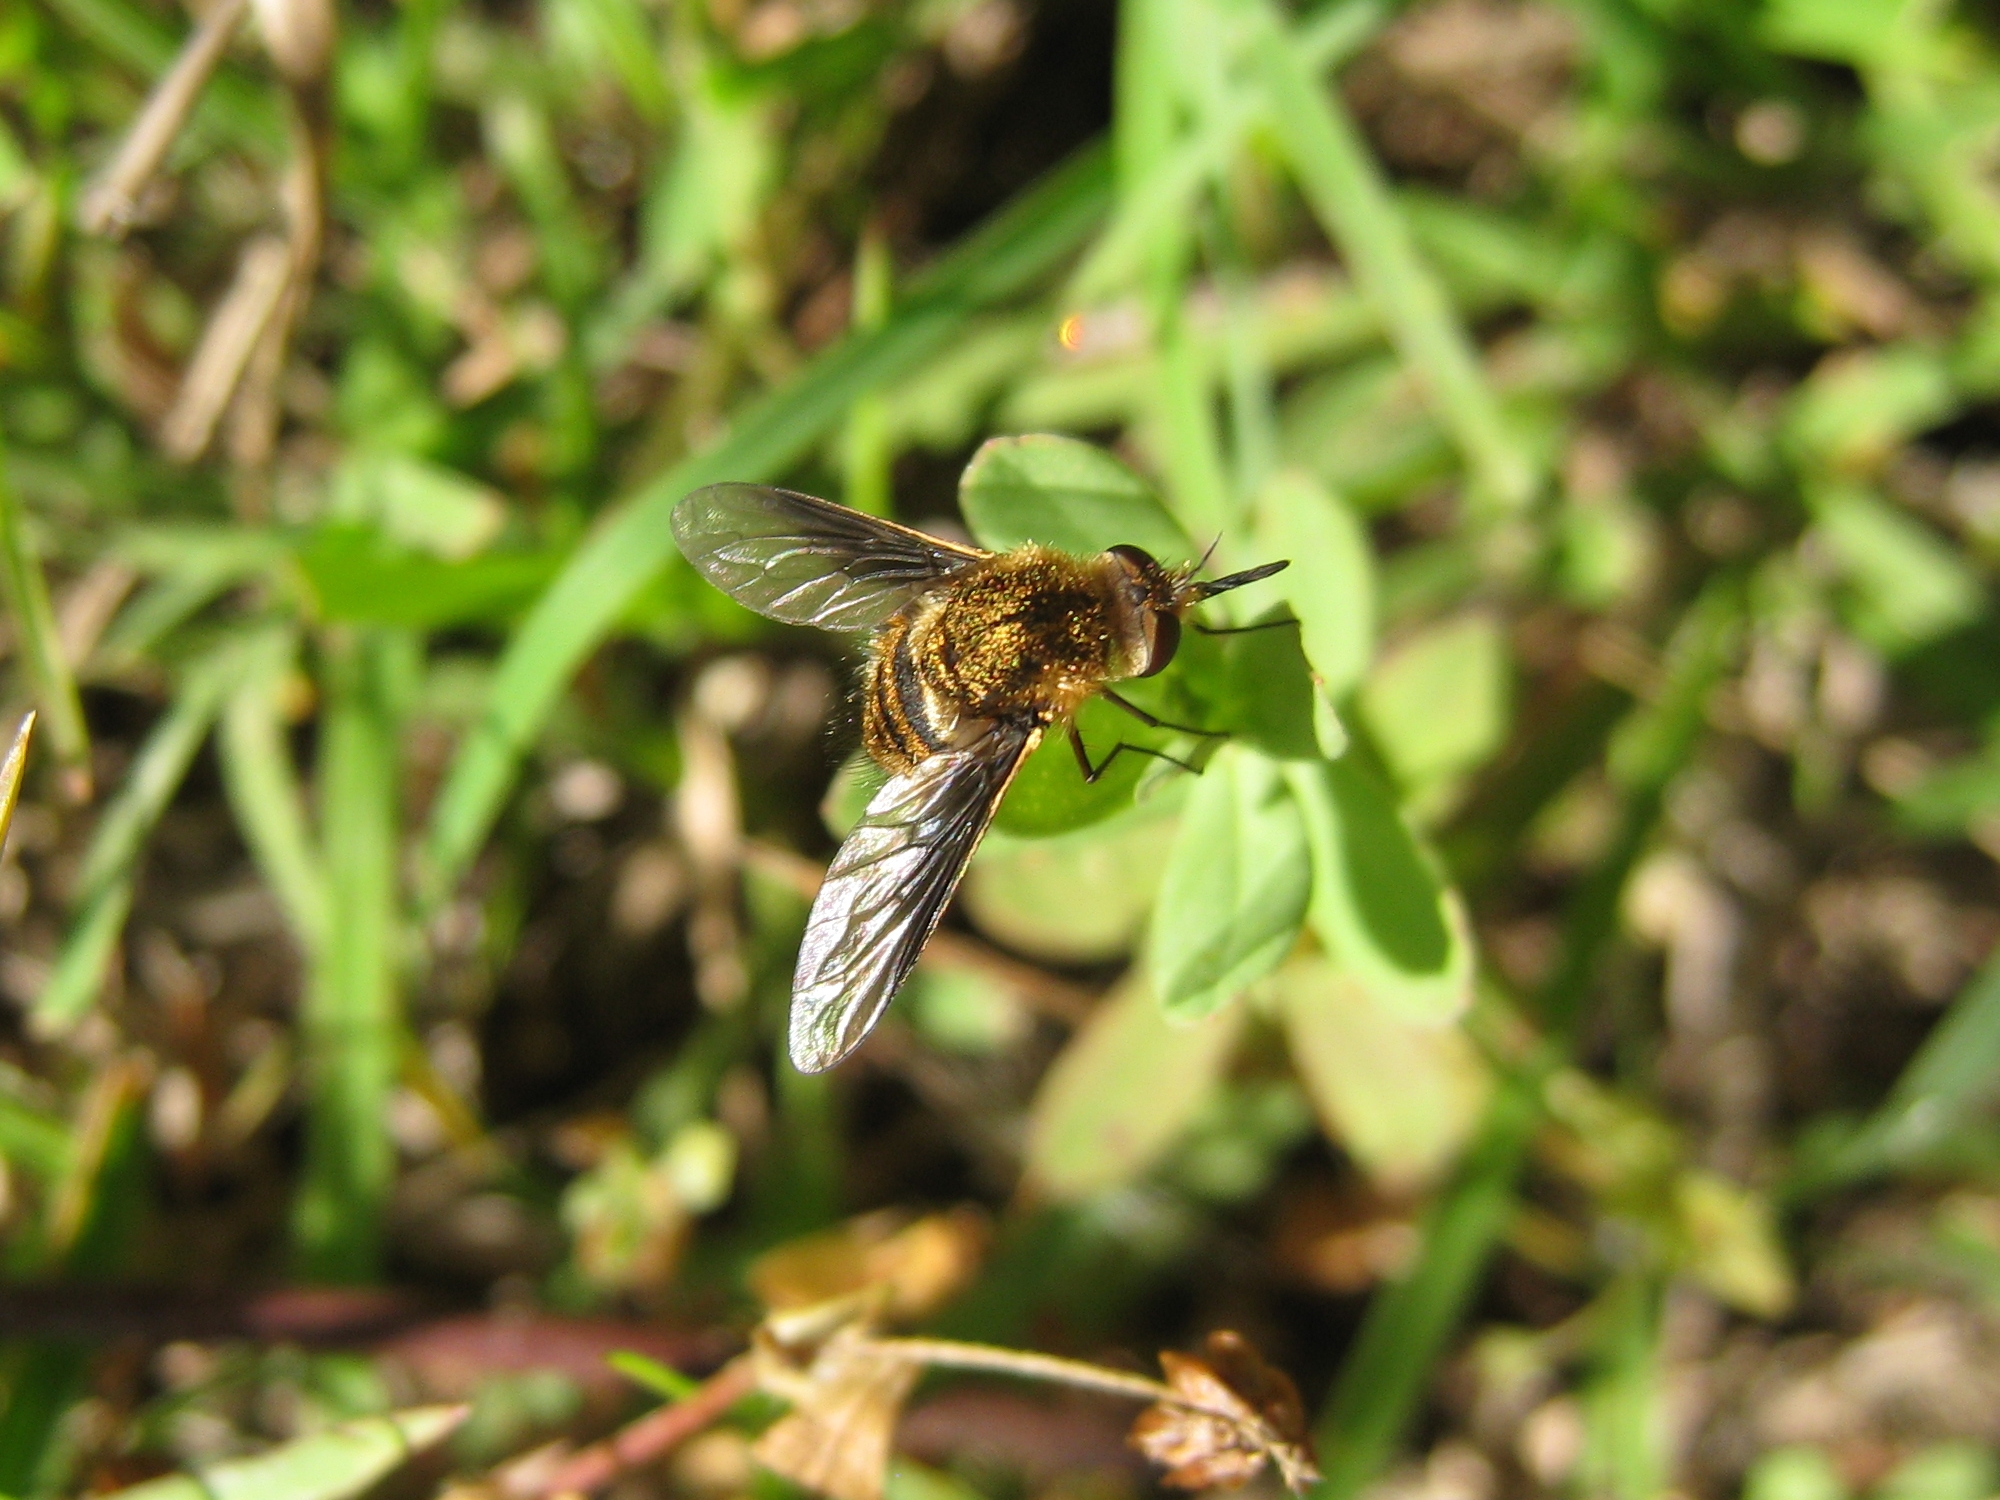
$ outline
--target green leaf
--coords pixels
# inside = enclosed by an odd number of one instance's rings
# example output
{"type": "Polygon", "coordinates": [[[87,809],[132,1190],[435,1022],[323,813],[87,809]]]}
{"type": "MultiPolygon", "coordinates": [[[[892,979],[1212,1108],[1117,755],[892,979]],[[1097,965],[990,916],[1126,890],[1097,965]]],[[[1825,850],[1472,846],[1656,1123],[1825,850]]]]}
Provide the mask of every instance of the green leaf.
{"type": "Polygon", "coordinates": [[[1079,1199],[1131,1181],[1160,1159],[1194,1119],[1221,1078],[1245,1012],[1236,1007],[1189,1026],[1170,1026],[1141,978],[1128,979],[1104,1000],[1050,1068],[1031,1106],[1026,1155],[1026,1176],[1034,1189],[1055,1199],[1079,1199]]]}
{"type": "Polygon", "coordinates": [[[1420,374],[1428,397],[1470,464],[1483,494],[1500,508],[1517,509],[1530,501],[1538,482],[1530,460],[1507,425],[1472,340],[1416,246],[1408,224],[1390,194],[1381,169],[1337,95],[1312,72],[1293,32],[1271,0],[1263,0],[1250,11],[1256,28],[1255,60],[1272,130],[1307,203],[1348,262],[1381,316],[1402,358],[1420,374]]]}
{"type": "Polygon", "coordinates": [[[1880,1483],[1874,1492],[1875,1500],[1975,1500],[1992,1495],[2000,1481],[2000,1469],[1991,1450],[1981,1442],[1955,1441],[1932,1444],[1903,1459],[1880,1483]]]}
{"type": "Polygon", "coordinates": [[[1275,581],[1300,623],[1301,646],[1325,693],[1336,702],[1360,681],[1373,654],[1376,626],[1374,559],[1367,531],[1357,514],[1319,481],[1295,468],[1274,475],[1258,498],[1256,534],[1260,549],[1292,563],[1275,581]]]}
{"type": "Polygon", "coordinates": [[[1033,541],[1086,557],[1123,543],[1140,547],[1167,564],[1191,560],[1199,553],[1142,479],[1102,448],[1052,433],[990,439],[977,451],[960,481],[960,501],[965,520],[981,546],[1004,551],[1033,541]]]}
{"type": "Polygon", "coordinates": [[[337,524],[316,529],[302,544],[296,558],[316,598],[319,613],[327,620],[428,629],[480,621],[504,620],[522,612],[559,571],[563,559],[552,553],[492,553],[455,563],[402,547],[374,527],[337,524]]]}
{"type": "MultiPolygon", "coordinates": [[[[1320,760],[1328,748],[1322,719],[1332,711],[1323,693],[1318,692],[1296,628],[1286,624],[1212,639],[1220,648],[1220,689],[1214,709],[1204,715],[1200,725],[1228,730],[1244,743],[1279,761],[1320,760]]],[[[1281,605],[1251,623],[1267,624],[1283,617],[1281,605]]],[[[1344,748],[1344,739],[1332,748],[1344,748]]]]}
{"type": "Polygon", "coordinates": [[[1848,1500],[1849,1490],[1830,1455],[1819,1447],[1800,1444],[1774,1448],[1757,1457],[1745,1475],[1742,1500],[1848,1500]]]}
{"type": "Polygon", "coordinates": [[[1459,1027],[1414,1021],[1405,1010],[1380,1003],[1365,985],[1322,957],[1291,963],[1279,972],[1276,985],[1281,1016],[1293,1059],[1325,1132],[1389,1193],[1413,1192],[1432,1182],[1453,1162],[1476,1128],[1490,1095],[1490,1075],[1459,1027]]]}
{"type": "Polygon", "coordinates": [[[1861,487],[1848,484],[1820,484],[1806,493],[1818,530],[1839,562],[1849,588],[1849,617],[1856,632],[1887,655],[1899,655],[1971,622],[1984,608],[1986,593],[1964,556],[1920,522],[1861,487]]]}
{"type": "Polygon", "coordinates": [[[1042,838],[1014,838],[996,830],[983,842],[969,871],[961,899],[978,927],[1011,950],[1057,963],[1103,962],[1129,952],[1143,928],[1175,837],[1175,823],[1164,812],[1165,797],[1160,795],[1107,822],[1072,833],[1042,838]]]}
{"type": "Polygon", "coordinates": [[[296,771],[285,738],[281,700],[295,666],[296,641],[286,633],[274,632],[245,654],[245,670],[231,692],[221,720],[219,746],[224,788],[239,829],[306,953],[317,952],[328,930],[326,877],[312,839],[296,771]]]}
{"type": "Polygon", "coordinates": [[[1465,920],[1454,895],[1440,882],[1430,857],[1402,819],[1387,788],[1351,756],[1337,762],[1288,767],[1285,773],[1304,818],[1315,873],[1309,919],[1339,968],[1367,987],[1382,1003],[1419,1020],[1439,1025],[1459,1013],[1471,997],[1472,955],[1465,920]]]}
{"type": "Polygon", "coordinates": [[[383,1416],[356,1419],[292,1441],[257,1456],[221,1462],[195,1476],[171,1475],[114,1492],[120,1500],[339,1500],[363,1493],[415,1454],[448,1436],[466,1418],[467,1406],[413,1407],[383,1416]]]}
{"type": "Polygon", "coordinates": [[[319,781],[329,931],[335,938],[316,952],[301,1012],[304,1053],[313,1060],[307,1101],[304,1164],[294,1209],[294,1231],[303,1268],[315,1280],[361,1282],[375,1275],[395,1162],[387,1119],[404,1022],[399,991],[402,945],[399,918],[397,755],[398,707],[415,643],[384,632],[337,636],[328,643],[319,781]]]}
{"type": "Polygon", "coordinates": [[[172,704],[145,739],[115,799],[107,807],[94,832],[78,879],[77,914],[50,979],[35,1002],[31,1024],[44,1035],[66,1031],[96,1002],[107,963],[130,906],[134,873],[149,835],[177,791],[220,708],[224,693],[240,665],[234,652],[226,648],[194,664],[185,673],[172,704]]]}
{"type": "MultiPolygon", "coordinates": [[[[1121,752],[1095,783],[1085,782],[1063,727],[1052,728],[1026,760],[1004,800],[995,822],[1001,830],[1023,837],[1048,836],[1099,822],[1132,805],[1133,793],[1145,771],[1147,757],[1121,752]]],[[[1118,742],[1153,744],[1159,736],[1100,699],[1088,700],[1075,718],[1092,761],[1101,766],[1118,742]]]]}
{"type": "Polygon", "coordinates": [[[1375,665],[1360,692],[1360,705],[1374,740],[1401,787],[1414,794],[1433,789],[1477,767],[1502,745],[1510,725],[1511,667],[1505,633],[1497,620],[1483,613],[1468,613],[1429,627],[1405,641],[1375,665]]]}
{"type": "Polygon", "coordinates": [[[1207,1016],[1284,960],[1303,926],[1312,884],[1311,862],[1299,814],[1274,763],[1254,753],[1228,746],[1216,755],[1190,792],[1155,905],[1147,956],[1157,997],[1169,1018],[1184,1021],[1207,1016]]]}
{"type": "Polygon", "coordinates": [[[1905,440],[1949,418],[1959,402],[1943,355],[1914,345],[1897,346],[1844,352],[1823,361],[1792,397],[1782,425],[1786,441],[1801,462],[1851,470],[1877,464],[1905,440]]]}
{"type": "Polygon", "coordinates": [[[647,197],[641,225],[641,255],[647,278],[658,293],[673,298],[695,287],[716,260],[734,251],[750,231],[772,183],[777,159],[767,103],[760,92],[746,89],[720,67],[704,60],[689,69],[690,77],[678,96],[683,113],[681,134],[667,168],[647,197]]]}
{"type": "Polygon", "coordinates": [[[820,812],[823,823],[836,838],[844,838],[863,814],[869,802],[887,781],[887,772],[863,749],[856,749],[837,769],[821,801],[820,812]]]}
{"type": "Polygon", "coordinates": [[[1867,67],[1877,66],[1908,58],[1935,25],[1944,8],[1926,0],[1870,0],[1862,5],[1846,0],[1776,0],[1765,12],[1761,36],[1775,50],[1867,67]]]}
{"type": "Polygon", "coordinates": [[[35,554],[19,504],[4,469],[5,452],[0,448],[0,580],[10,612],[19,657],[47,723],[45,733],[58,764],[62,767],[71,800],[84,800],[91,791],[90,740],[72,664],[63,651],[40,558],[35,554]]]}
{"type": "Polygon", "coordinates": [[[357,449],[336,469],[330,485],[328,515],[340,521],[378,524],[384,535],[403,545],[446,561],[459,562],[486,549],[507,521],[505,503],[497,492],[455,470],[398,452],[357,449]]]}
{"type": "Polygon", "coordinates": [[[1797,1289],[1782,1249],[1768,1198],[1715,1173],[1699,1168],[1680,1171],[1674,1183],[1674,1207],[1684,1248],[1686,1273],[1729,1306],[1754,1317],[1772,1319],[1782,1316],[1793,1303],[1797,1289]]]}

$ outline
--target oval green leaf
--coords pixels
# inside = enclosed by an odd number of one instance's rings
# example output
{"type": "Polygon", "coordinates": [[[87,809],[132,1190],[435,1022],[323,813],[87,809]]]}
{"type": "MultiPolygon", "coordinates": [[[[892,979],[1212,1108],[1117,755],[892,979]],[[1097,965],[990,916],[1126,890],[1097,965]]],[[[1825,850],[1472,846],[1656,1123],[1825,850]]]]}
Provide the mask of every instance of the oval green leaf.
{"type": "Polygon", "coordinates": [[[1290,560],[1291,566],[1274,581],[1299,621],[1303,652],[1328,697],[1337,702],[1361,679],[1375,650],[1376,614],[1373,552],[1365,526],[1355,512],[1315,478],[1298,470],[1284,470],[1271,479],[1258,499],[1256,531],[1261,552],[1290,560]]]}
{"type": "MultiPolygon", "coordinates": [[[[1121,752],[1095,783],[1085,782],[1064,726],[1054,725],[1046,732],[1041,744],[1024,762],[1002,804],[995,826],[1021,837],[1044,837],[1097,823],[1131,805],[1134,790],[1145,769],[1147,756],[1121,752]]],[[[1101,700],[1091,700],[1076,718],[1092,763],[1102,766],[1118,742],[1151,743],[1159,737],[1101,700]]]]}
{"type": "Polygon", "coordinates": [[[419,1450],[443,1439],[465,1419],[467,1406],[423,1406],[381,1416],[357,1419],[302,1437],[256,1456],[219,1463],[196,1476],[170,1475],[115,1492],[121,1500],[338,1500],[364,1492],[419,1450]]]}
{"type": "Polygon", "coordinates": [[[1158,810],[1161,799],[1154,799],[1103,825],[1051,838],[1016,839],[997,832],[986,838],[969,872],[961,898],[977,926],[1012,950],[1040,959],[1063,963],[1103,962],[1129,952],[1144,926],[1175,838],[1175,822],[1158,810]]]}
{"type": "Polygon", "coordinates": [[[1139,546],[1168,564],[1193,559],[1198,551],[1141,478],[1103,449],[1075,439],[1049,434],[992,438],[977,451],[961,479],[960,500],[965,521],[982,547],[1004,551],[1033,541],[1080,555],[1091,555],[1121,544],[1139,546]]]}
{"type": "Polygon", "coordinates": [[[1312,885],[1312,870],[1303,825],[1278,768],[1260,755],[1231,746],[1219,752],[1191,791],[1155,906],[1148,947],[1149,964],[1162,1008],[1170,1020],[1187,1021],[1207,1016],[1284,960],[1303,926],[1312,885]]]}
{"type": "Polygon", "coordinates": [[[1401,1009],[1380,1003],[1367,986],[1322,957],[1286,965],[1276,980],[1279,1009],[1294,1062],[1326,1135],[1349,1153],[1370,1177],[1390,1193],[1414,1191],[1436,1180],[1463,1147],[1482,1115],[1492,1081],[1473,1046],[1456,1026],[1419,1023],[1401,1009]]]}
{"type": "Polygon", "coordinates": [[[1071,1201],[1130,1182],[1165,1155],[1192,1122],[1217,1085],[1231,1054],[1244,1011],[1235,1007],[1188,1027],[1168,1024],[1142,978],[1135,977],[1122,984],[1096,1010],[1049,1069],[1030,1110],[1026,1168],[1030,1184],[1047,1197],[1071,1201]]]}
{"type": "Polygon", "coordinates": [[[1417,1019],[1438,1025],[1460,1013],[1470,998],[1473,966],[1467,923],[1455,897],[1441,882],[1430,858],[1403,819],[1387,786],[1349,756],[1339,761],[1286,768],[1287,779],[1302,814],[1314,869],[1309,921],[1340,969],[1364,984],[1379,1001],[1417,1019]]]}

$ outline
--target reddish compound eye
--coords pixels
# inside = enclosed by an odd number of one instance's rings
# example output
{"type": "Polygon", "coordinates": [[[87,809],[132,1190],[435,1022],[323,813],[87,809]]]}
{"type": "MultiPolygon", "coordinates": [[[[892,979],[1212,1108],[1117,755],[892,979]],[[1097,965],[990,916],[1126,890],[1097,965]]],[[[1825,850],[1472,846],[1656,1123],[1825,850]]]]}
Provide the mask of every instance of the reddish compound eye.
{"type": "Polygon", "coordinates": [[[1141,677],[1150,677],[1164,670],[1173,660],[1181,640],[1181,622],[1174,614],[1156,611],[1149,614],[1147,624],[1148,652],[1145,665],[1137,675],[1141,677]]]}

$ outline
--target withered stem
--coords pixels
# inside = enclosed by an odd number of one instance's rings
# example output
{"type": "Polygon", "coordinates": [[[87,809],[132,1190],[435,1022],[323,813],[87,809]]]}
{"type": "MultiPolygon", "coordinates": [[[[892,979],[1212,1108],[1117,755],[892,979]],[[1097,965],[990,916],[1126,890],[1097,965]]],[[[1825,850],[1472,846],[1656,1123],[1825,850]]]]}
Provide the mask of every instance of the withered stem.
{"type": "Polygon", "coordinates": [[[1163,1402],[1199,1410],[1205,1409],[1157,1380],[1076,1360],[986,1345],[924,1338],[891,1338],[870,1341],[874,1346],[935,1367],[983,1371],[1054,1382],[1150,1402],[1163,1402]]]}

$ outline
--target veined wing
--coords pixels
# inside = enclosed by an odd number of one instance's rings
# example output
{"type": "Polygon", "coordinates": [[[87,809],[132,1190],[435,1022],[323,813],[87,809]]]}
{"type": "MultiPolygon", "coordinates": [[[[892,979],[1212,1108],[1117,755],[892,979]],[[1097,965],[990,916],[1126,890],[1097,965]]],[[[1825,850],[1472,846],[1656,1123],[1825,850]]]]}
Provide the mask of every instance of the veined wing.
{"type": "Polygon", "coordinates": [[[813,497],[757,484],[723,483],[696,490],[679,501],[672,512],[671,528],[683,554],[709,581],[747,607],[784,622],[845,631],[869,631],[948,574],[988,555],[813,497]]]}
{"type": "Polygon", "coordinates": [[[997,722],[968,748],[935,755],[884,785],[840,847],[814,903],[800,949],[790,1012],[790,1051],[795,1066],[803,1073],[821,1072],[841,1060],[865,1038],[906,978],[939,920],[1014,774],[1041,737],[1042,727],[1029,721],[997,722]]]}

